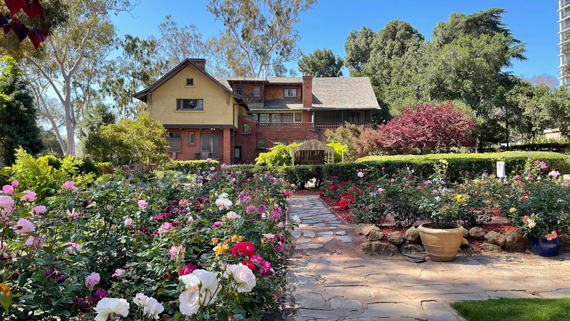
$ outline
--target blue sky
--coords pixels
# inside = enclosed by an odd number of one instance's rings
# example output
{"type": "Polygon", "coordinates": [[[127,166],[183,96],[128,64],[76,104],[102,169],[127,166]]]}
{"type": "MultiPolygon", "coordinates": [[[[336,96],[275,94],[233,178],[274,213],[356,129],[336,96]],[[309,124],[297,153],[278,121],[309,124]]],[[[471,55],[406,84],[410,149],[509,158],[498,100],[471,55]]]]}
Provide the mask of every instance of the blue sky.
{"type": "MultiPolygon", "coordinates": [[[[350,31],[366,26],[378,32],[388,22],[395,19],[408,22],[429,39],[433,27],[440,20],[447,21],[449,14],[453,12],[462,12],[467,14],[495,7],[508,9],[504,19],[514,36],[526,43],[528,61],[516,62],[512,71],[517,75],[531,76],[541,74],[548,74],[558,77],[558,2],[553,0],[434,0],[430,1],[418,0],[320,0],[316,6],[301,15],[301,22],[297,25],[301,38],[298,45],[306,55],[316,49],[331,48],[336,55],[345,56],[344,43],[350,31]]],[[[204,40],[218,34],[218,30],[222,27],[206,9],[206,0],[141,0],[140,5],[130,14],[121,14],[113,18],[120,35],[129,34],[144,38],[150,35],[158,35],[158,26],[168,13],[180,25],[195,24],[204,36],[204,40]]],[[[289,64],[289,68],[297,69],[295,62],[289,64]]]]}

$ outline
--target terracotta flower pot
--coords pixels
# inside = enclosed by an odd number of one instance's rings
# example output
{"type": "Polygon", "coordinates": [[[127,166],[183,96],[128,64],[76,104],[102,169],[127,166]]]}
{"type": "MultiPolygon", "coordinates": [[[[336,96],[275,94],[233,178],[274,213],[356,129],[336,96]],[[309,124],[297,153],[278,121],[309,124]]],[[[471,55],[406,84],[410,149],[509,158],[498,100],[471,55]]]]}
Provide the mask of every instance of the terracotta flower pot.
{"type": "Polygon", "coordinates": [[[457,255],[463,238],[463,227],[459,225],[455,228],[443,229],[435,229],[430,227],[430,224],[425,223],[420,225],[418,229],[420,233],[420,237],[426,251],[432,261],[445,262],[453,261],[457,255]]]}

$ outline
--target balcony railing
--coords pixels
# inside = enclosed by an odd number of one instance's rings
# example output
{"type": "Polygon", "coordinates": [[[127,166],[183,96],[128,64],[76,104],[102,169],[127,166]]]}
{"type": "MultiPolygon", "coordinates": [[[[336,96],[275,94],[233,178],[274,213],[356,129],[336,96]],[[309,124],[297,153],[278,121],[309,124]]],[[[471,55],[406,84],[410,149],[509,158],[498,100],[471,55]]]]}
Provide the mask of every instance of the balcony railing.
{"type": "MultiPolygon", "coordinates": [[[[345,123],[341,122],[329,123],[321,123],[301,122],[295,123],[257,123],[257,128],[276,128],[299,129],[304,129],[308,130],[313,129],[336,129],[345,126],[345,123]]],[[[359,126],[369,126],[372,124],[369,122],[359,122],[355,123],[350,123],[359,126]]]]}

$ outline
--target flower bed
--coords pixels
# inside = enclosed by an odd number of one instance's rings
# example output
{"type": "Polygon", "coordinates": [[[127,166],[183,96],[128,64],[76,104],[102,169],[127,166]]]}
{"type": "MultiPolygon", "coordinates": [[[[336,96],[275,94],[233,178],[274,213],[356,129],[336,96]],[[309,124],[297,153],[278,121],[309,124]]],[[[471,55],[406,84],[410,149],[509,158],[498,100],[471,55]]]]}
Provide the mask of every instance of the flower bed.
{"type": "Polygon", "coordinates": [[[86,319],[105,320],[148,320],[161,318],[179,320],[191,315],[193,320],[260,320],[265,311],[276,306],[284,280],[284,247],[289,241],[289,230],[296,225],[286,220],[286,198],[291,195],[282,181],[265,172],[248,179],[239,172],[231,173],[223,164],[220,171],[215,166],[196,175],[166,172],[144,179],[135,178],[129,179],[116,175],[102,176],[86,190],[76,189],[74,182],[65,182],[55,196],[43,199],[37,198],[35,192],[21,189],[17,181],[5,186],[0,197],[0,213],[5,222],[1,233],[2,281],[0,285],[0,303],[6,309],[0,311],[2,320],[20,319],[44,320],[56,317],[63,320],[80,315],[86,319]]]}

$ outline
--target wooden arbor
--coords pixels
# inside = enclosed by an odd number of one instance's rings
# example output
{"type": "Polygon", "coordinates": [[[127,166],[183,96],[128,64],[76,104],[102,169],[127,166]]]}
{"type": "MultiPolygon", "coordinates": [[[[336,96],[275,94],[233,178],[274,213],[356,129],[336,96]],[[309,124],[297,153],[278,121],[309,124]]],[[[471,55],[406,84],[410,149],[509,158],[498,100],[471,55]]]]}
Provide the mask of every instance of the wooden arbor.
{"type": "Polygon", "coordinates": [[[292,165],[314,165],[330,163],[334,163],[334,148],[325,144],[318,140],[308,140],[301,145],[296,147],[292,147],[292,165]]]}

